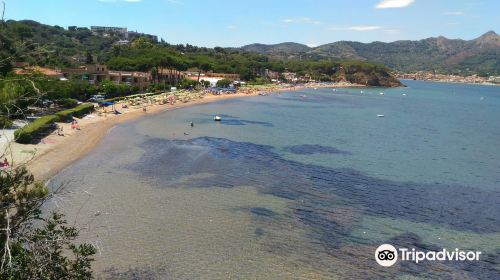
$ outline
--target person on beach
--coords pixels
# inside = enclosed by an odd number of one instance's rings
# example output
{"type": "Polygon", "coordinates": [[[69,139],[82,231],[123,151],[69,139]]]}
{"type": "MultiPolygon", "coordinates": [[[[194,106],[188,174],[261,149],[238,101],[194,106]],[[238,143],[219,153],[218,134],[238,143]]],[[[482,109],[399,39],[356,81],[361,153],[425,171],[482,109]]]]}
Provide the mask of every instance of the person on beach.
{"type": "Polygon", "coordinates": [[[190,122],[190,126],[193,127],[194,127],[194,123],[192,122],[190,122]]]}
{"type": "Polygon", "coordinates": [[[2,162],[0,162],[0,168],[3,168],[1,169],[9,167],[10,165],[7,159],[8,158],[4,158],[4,161],[2,162]]]}
{"type": "Polygon", "coordinates": [[[60,125],[58,125],[57,134],[59,136],[64,136],[64,134],[63,127],[60,125]]]}
{"type": "Polygon", "coordinates": [[[74,129],[79,130],[80,130],[80,127],[77,120],[75,120],[74,119],[73,124],[74,129]]]}
{"type": "Polygon", "coordinates": [[[143,112],[146,112],[147,110],[147,108],[145,107],[143,107],[143,112]]]}

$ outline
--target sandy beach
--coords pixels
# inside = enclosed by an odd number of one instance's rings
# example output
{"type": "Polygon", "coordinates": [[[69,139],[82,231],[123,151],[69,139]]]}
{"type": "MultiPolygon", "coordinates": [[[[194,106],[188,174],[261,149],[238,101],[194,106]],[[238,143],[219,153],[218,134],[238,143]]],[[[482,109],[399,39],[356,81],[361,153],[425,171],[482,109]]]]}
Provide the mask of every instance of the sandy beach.
{"type": "Polygon", "coordinates": [[[153,105],[148,107],[146,113],[141,109],[119,109],[123,113],[119,115],[109,114],[103,116],[99,116],[95,113],[91,115],[93,117],[78,120],[81,129],[77,130],[71,129],[71,124],[63,123],[57,123],[63,127],[64,136],[60,136],[55,133],[53,133],[43,139],[38,144],[26,145],[15,143],[11,144],[13,162],[18,164],[26,164],[28,169],[33,173],[36,179],[46,181],[76,160],[90,152],[105,136],[113,127],[120,123],[157,113],[189,106],[217,101],[226,99],[247,97],[257,95],[255,94],[245,94],[240,93],[229,95],[208,95],[203,98],[185,103],[179,103],[172,105],[153,105]]]}
{"type": "Polygon", "coordinates": [[[164,111],[195,105],[230,99],[256,96],[263,93],[273,93],[283,91],[299,90],[305,88],[334,87],[358,87],[358,85],[340,83],[338,84],[310,84],[303,86],[259,87],[243,89],[234,94],[213,95],[209,94],[205,95],[200,99],[193,100],[185,103],[177,102],[172,105],[152,105],[147,107],[146,113],[140,108],[118,108],[122,114],[117,115],[113,114],[102,114],[94,113],[88,116],[77,120],[81,130],[72,129],[70,123],[58,123],[59,126],[63,128],[64,136],[60,136],[55,132],[42,139],[39,143],[27,145],[11,142],[6,152],[7,157],[13,166],[26,165],[28,169],[32,172],[37,180],[45,181],[49,179],[81,157],[90,152],[94,147],[98,145],[108,132],[117,124],[164,111]]]}

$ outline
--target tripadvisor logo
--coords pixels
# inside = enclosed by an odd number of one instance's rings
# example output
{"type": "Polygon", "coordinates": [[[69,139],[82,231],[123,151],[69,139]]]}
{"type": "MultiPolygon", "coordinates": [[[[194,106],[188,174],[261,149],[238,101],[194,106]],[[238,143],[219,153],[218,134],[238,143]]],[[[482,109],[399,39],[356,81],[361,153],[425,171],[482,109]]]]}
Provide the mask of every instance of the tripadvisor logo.
{"type": "Polygon", "coordinates": [[[408,261],[418,263],[425,260],[430,261],[479,261],[479,258],[482,252],[478,251],[465,251],[457,249],[450,251],[445,248],[439,251],[418,251],[414,248],[410,249],[406,248],[401,248],[397,249],[393,246],[389,244],[382,244],[375,250],[375,259],[380,266],[389,267],[395,264],[398,260],[403,261],[408,261]]]}
{"type": "Polygon", "coordinates": [[[389,267],[393,265],[397,262],[398,257],[398,253],[395,247],[389,244],[383,244],[379,246],[375,252],[375,258],[378,264],[385,267],[389,267]]]}

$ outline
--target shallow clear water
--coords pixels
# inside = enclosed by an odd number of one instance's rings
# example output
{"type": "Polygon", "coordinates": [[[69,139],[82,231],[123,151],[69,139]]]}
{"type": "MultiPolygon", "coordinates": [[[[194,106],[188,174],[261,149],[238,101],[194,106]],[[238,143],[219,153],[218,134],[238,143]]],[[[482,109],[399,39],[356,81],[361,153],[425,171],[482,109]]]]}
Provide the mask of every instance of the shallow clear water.
{"type": "Polygon", "coordinates": [[[95,244],[100,250],[95,266],[99,276],[112,278],[205,279],[236,279],[437,278],[495,278],[500,272],[500,95],[499,87],[406,81],[408,88],[382,89],[329,89],[307,90],[200,105],[163,113],[115,127],[95,151],[62,172],[51,181],[52,186],[64,185],[67,193],[54,202],[82,228],[82,239],[95,244]],[[484,258],[478,263],[404,263],[388,269],[378,266],[373,257],[374,249],[383,243],[429,250],[462,248],[482,251],[484,258]],[[223,117],[221,123],[212,121],[214,113],[223,117]]]}

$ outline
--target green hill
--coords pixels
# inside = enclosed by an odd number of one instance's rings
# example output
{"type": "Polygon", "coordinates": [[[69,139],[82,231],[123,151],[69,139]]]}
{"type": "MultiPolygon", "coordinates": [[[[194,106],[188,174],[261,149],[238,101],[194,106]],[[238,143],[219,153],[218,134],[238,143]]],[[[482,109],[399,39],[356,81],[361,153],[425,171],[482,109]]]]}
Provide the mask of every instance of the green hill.
{"type": "Polygon", "coordinates": [[[267,47],[263,45],[248,46],[249,51],[216,47],[212,48],[199,47],[188,45],[171,45],[165,42],[154,42],[144,37],[139,38],[129,44],[117,44],[120,39],[120,34],[94,34],[87,28],[80,28],[74,27],[68,30],[58,26],[51,26],[28,20],[20,21],[9,20],[0,26],[0,43],[2,47],[0,59],[13,55],[13,61],[23,61],[35,65],[57,67],[76,67],[83,64],[96,63],[107,64],[109,69],[131,71],[148,71],[152,69],[161,67],[182,70],[193,68],[208,71],[231,73],[239,74],[242,80],[253,80],[264,75],[266,69],[278,72],[287,70],[310,76],[315,80],[330,81],[339,79],[355,83],[377,86],[397,86],[402,85],[389,74],[390,70],[381,65],[357,61],[345,61],[326,59],[295,59],[292,54],[287,61],[274,58],[277,54],[302,53],[311,49],[306,46],[294,43],[285,43],[267,47]],[[346,73],[339,74],[339,69],[344,69],[346,73]]]}
{"type": "Polygon", "coordinates": [[[257,48],[250,48],[251,45],[242,47],[243,50],[269,54],[277,58],[292,58],[298,56],[313,59],[352,59],[370,61],[383,64],[396,70],[405,72],[424,71],[436,71],[444,73],[456,73],[460,74],[479,73],[500,74],[500,36],[491,31],[473,40],[448,39],[444,37],[431,38],[415,41],[397,41],[390,43],[379,42],[363,43],[348,41],[342,41],[323,45],[313,48],[307,48],[303,44],[300,50],[289,48],[291,51],[286,52],[280,45],[261,45],[257,48]]]}

